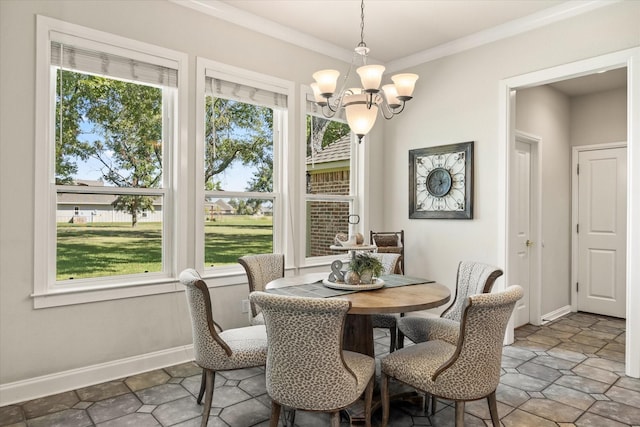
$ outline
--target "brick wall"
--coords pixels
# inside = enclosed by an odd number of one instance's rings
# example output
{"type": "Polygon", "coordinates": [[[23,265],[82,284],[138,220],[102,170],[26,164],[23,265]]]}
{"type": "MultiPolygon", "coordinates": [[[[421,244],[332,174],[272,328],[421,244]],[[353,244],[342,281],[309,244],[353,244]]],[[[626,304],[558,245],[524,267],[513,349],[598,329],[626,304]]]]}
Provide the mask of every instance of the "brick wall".
{"type": "MultiPolygon", "coordinates": [[[[337,253],[330,250],[329,246],[333,244],[336,233],[348,234],[349,202],[310,201],[307,205],[307,256],[335,255],[337,253]]],[[[313,173],[310,177],[310,194],[318,194],[349,195],[349,170],[339,170],[317,173],[313,173]]]]}

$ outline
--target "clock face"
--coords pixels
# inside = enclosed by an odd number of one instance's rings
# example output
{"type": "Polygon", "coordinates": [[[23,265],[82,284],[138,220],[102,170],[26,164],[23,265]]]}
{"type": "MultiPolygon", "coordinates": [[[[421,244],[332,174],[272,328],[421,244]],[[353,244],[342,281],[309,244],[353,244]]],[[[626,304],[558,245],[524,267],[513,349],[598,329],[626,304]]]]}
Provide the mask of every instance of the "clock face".
{"type": "Polygon", "coordinates": [[[465,152],[460,150],[455,152],[420,156],[415,158],[416,184],[416,211],[465,211],[465,152]]]}
{"type": "Polygon", "coordinates": [[[450,174],[448,170],[444,168],[439,167],[430,171],[427,176],[426,183],[426,188],[429,193],[435,197],[443,197],[450,191],[452,183],[452,179],[450,174]]]}

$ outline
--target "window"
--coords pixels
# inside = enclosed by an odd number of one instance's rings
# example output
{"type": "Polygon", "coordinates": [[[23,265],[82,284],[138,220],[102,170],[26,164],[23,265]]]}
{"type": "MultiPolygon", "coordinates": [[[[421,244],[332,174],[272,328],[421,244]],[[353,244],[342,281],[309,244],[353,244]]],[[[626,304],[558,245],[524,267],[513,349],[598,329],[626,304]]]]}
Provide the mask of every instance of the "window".
{"type": "Polygon", "coordinates": [[[175,197],[174,154],[177,144],[178,75],[184,58],[177,53],[44,17],[38,17],[38,79],[37,92],[42,109],[38,110],[39,122],[49,124],[36,137],[42,153],[36,161],[41,165],[36,194],[37,221],[47,239],[37,239],[36,278],[44,279],[35,294],[82,288],[148,283],[172,277],[177,265],[171,255],[175,244],[174,229],[167,225],[166,217],[171,217],[175,197]]]}
{"type": "Polygon", "coordinates": [[[203,229],[200,259],[205,269],[238,268],[237,260],[241,255],[282,251],[281,234],[283,218],[281,178],[283,174],[281,167],[287,131],[290,84],[271,78],[199,58],[199,80],[203,80],[202,127],[198,137],[202,171],[199,185],[203,204],[201,209],[203,229]]]}
{"type": "Polygon", "coordinates": [[[353,152],[353,139],[349,128],[344,119],[337,116],[331,120],[323,117],[313,102],[307,101],[306,106],[306,132],[307,150],[305,160],[306,190],[305,194],[306,226],[306,247],[305,254],[306,258],[336,254],[329,247],[338,233],[348,234],[348,224],[349,214],[354,212],[355,176],[353,172],[353,152]]]}

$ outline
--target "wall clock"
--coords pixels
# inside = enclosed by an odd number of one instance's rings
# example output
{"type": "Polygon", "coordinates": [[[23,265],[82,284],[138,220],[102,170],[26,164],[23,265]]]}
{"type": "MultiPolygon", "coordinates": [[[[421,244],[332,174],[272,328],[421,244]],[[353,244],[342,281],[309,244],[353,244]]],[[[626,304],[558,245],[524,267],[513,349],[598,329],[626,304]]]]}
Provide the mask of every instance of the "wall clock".
{"type": "Polygon", "coordinates": [[[473,219],[473,142],[462,143],[417,149],[409,151],[409,218],[473,219]]]}

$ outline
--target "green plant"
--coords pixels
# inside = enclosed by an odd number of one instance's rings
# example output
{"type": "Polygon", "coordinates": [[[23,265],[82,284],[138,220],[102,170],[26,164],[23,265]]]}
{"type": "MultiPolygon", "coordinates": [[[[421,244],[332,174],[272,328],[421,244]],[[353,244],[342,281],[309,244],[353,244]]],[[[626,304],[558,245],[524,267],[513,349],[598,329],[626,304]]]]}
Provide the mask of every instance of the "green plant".
{"type": "Polygon", "coordinates": [[[349,264],[349,269],[354,272],[360,275],[365,271],[370,270],[374,276],[379,276],[383,270],[383,266],[379,259],[367,253],[358,253],[351,260],[349,264]]]}

